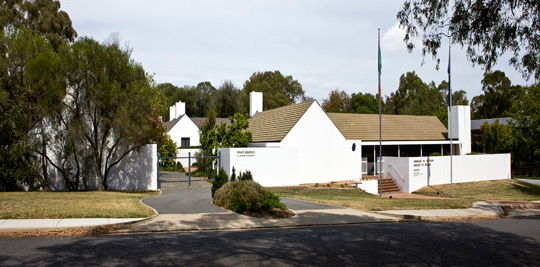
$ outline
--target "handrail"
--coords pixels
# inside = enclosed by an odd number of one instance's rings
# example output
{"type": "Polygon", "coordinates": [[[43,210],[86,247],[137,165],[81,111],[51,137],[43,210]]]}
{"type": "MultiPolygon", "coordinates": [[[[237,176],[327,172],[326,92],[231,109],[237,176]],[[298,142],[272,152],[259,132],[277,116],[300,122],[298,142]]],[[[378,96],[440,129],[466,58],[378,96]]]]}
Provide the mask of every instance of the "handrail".
{"type": "Polygon", "coordinates": [[[405,184],[406,184],[406,180],[403,178],[402,177],[398,170],[393,167],[393,165],[392,165],[388,164],[390,165],[386,165],[390,168],[396,173],[398,177],[396,178],[398,178],[405,184]]]}

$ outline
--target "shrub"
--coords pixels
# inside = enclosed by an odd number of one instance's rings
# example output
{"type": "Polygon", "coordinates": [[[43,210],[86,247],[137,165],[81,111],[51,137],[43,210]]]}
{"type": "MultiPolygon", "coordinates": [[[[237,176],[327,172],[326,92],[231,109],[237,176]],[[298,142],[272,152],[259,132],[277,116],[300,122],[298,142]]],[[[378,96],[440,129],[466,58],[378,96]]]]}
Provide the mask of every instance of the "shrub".
{"type": "Polygon", "coordinates": [[[216,191],[224,185],[228,181],[228,177],[226,173],[223,168],[220,168],[220,169],[217,175],[215,175],[215,171],[212,171],[210,172],[214,174],[212,178],[210,176],[207,178],[212,179],[213,177],[212,187],[211,189],[212,193],[212,197],[213,197],[216,191]]]}
{"type": "Polygon", "coordinates": [[[230,180],[231,182],[236,180],[235,168],[233,166],[231,176],[230,175],[230,180]]]}
{"type": "Polygon", "coordinates": [[[245,181],[253,181],[253,178],[251,173],[248,169],[245,173],[240,173],[238,177],[238,180],[245,181]]]}
{"type": "Polygon", "coordinates": [[[272,193],[267,191],[259,184],[253,181],[236,180],[236,181],[227,183],[215,192],[213,200],[214,204],[228,209],[238,213],[251,212],[271,211],[273,208],[286,209],[286,206],[279,201],[279,197],[272,193]]]}

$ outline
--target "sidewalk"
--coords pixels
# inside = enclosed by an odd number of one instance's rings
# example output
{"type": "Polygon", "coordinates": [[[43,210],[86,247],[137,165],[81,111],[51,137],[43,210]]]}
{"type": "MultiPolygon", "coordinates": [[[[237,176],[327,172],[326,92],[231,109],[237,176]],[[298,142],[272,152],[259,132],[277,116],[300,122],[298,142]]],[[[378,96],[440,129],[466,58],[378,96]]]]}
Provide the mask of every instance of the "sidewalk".
{"type": "Polygon", "coordinates": [[[80,219],[74,218],[68,219],[0,219],[0,232],[31,232],[54,231],[58,231],[78,229],[90,229],[113,226],[119,226],[141,221],[148,219],[146,218],[82,218],[80,219]]]}

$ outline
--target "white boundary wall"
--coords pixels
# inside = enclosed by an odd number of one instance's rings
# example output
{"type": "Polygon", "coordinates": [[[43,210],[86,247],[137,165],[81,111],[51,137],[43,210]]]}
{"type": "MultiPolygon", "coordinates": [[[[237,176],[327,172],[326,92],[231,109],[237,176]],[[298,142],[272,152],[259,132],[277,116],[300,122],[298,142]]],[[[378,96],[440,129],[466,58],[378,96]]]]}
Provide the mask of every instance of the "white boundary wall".
{"type": "Polygon", "coordinates": [[[143,147],[140,152],[134,151],[127,156],[117,165],[112,168],[109,174],[107,183],[108,185],[108,190],[158,190],[157,175],[158,171],[157,162],[157,144],[150,144],[143,147]]]}
{"type": "MultiPolygon", "coordinates": [[[[450,184],[450,156],[439,157],[413,157],[409,158],[405,157],[400,158],[394,157],[384,157],[383,169],[385,173],[385,176],[393,178],[403,192],[413,192],[425,186],[431,185],[450,184]]],[[[453,156],[453,183],[473,182],[511,178],[511,154],[492,154],[490,155],[475,155],[453,156]]]]}

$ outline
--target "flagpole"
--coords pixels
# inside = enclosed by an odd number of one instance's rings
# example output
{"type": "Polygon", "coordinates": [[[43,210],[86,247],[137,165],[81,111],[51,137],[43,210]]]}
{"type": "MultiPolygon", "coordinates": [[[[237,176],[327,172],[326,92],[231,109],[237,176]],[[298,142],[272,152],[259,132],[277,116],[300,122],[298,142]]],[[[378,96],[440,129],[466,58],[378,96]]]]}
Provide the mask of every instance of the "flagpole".
{"type": "Polygon", "coordinates": [[[382,121],[381,116],[382,118],[381,105],[381,80],[382,62],[381,58],[380,39],[380,29],[378,29],[378,94],[379,116],[379,193],[381,198],[382,196],[382,121]]]}
{"type": "Polygon", "coordinates": [[[452,126],[452,101],[451,80],[451,39],[449,36],[449,52],[448,73],[448,102],[449,108],[448,121],[449,119],[448,125],[449,129],[450,147],[450,173],[451,189],[450,196],[453,197],[453,147],[452,126]]]}

